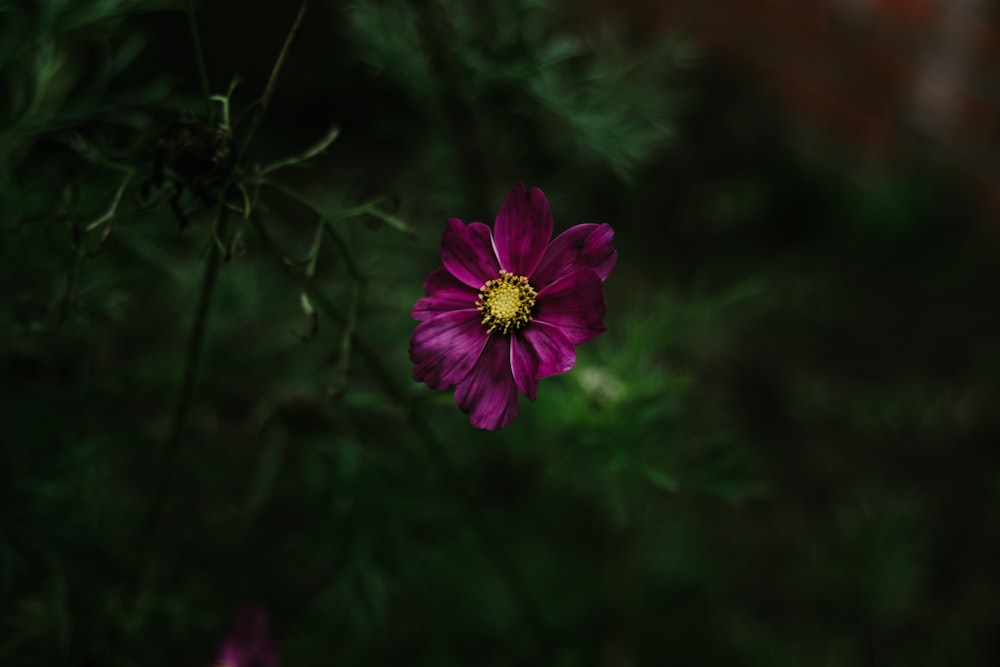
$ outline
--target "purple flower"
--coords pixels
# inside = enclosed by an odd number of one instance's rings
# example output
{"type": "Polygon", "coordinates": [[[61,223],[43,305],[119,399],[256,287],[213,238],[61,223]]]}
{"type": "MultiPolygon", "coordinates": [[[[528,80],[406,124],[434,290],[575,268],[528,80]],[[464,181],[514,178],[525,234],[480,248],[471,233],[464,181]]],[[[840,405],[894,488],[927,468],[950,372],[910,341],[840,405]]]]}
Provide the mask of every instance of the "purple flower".
{"type": "Polygon", "coordinates": [[[551,241],[553,223],[548,203],[542,191],[518,185],[509,192],[491,231],[487,224],[450,219],[442,239],[443,267],[432,272],[423,284],[427,296],[416,302],[411,315],[419,322],[411,337],[409,347],[414,379],[440,391],[454,387],[456,401],[475,427],[493,430],[509,424],[518,413],[518,390],[534,401],[539,379],[571,370],[575,363],[575,346],[604,332],[605,303],[601,286],[616,262],[617,254],[612,244],[613,230],[608,224],[577,224],[551,241]]]}
{"type": "Polygon", "coordinates": [[[268,636],[267,613],[261,607],[247,607],[238,611],[233,620],[230,632],[220,646],[216,667],[278,667],[279,663],[277,644],[268,636]]]}

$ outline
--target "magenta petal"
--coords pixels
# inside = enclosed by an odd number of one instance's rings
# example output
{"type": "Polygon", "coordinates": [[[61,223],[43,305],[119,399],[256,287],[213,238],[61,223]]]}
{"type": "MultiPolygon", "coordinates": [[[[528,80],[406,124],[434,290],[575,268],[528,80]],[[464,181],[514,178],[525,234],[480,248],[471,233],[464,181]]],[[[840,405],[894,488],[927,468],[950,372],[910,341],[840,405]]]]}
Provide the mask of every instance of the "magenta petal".
{"type": "Polygon", "coordinates": [[[522,183],[511,189],[495,220],[494,233],[497,254],[501,268],[517,275],[530,276],[551,238],[553,226],[552,216],[546,197],[540,189],[526,190],[522,183]]]}
{"type": "Polygon", "coordinates": [[[541,379],[554,375],[568,372],[574,367],[576,358],[574,345],[568,336],[560,329],[543,322],[534,321],[522,333],[534,350],[540,361],[538,368],[537,377],[541,379]]]}
{"type": "Polygon", "coordinates": [[[442,268],[434,271],[428,276],[424,284],[424,290],[429,295],[417,301],[412,310],[412,318],[421,321],[429,319],[444,312],[474,308],[478,297],[478,292],[458,280],[450,272],[442,268]]]}
{"type": "Polygon", "coordinates": [[[478,290],[485,282],[498,276],[500,267],[493,246],[492,236],[489,227],[482,223],[474,222],[466,226],[459,219],[451,218],[442,237],[442,258],[444,266],[453,276],[463,283],[478,290]]]}
{"type": "Polygon", "coordinates": [[[552,375],[568,372],[575,364],[575,349],[569,338],[559,328],[534,320],[526,329],[515,334],[512,340],[511,359],[515,382],[520,390],[531,400],[535,400],[539,380],[552,375]]]}
{"type": "Polygon", "coordinates": [[[455,393],[456,402],[463,411],[469,414],[472,425],[477,428],[495,430],[504,427],[516,417],[518,410],[517,388],[512,373],[510,357],[511,345],[509,336],[490,336],[487,343],[474,367],[462,381],[458,383],[455,393]]]}
{"type": "Polygon", "coordinates": [[[250,607],[241,610],[236,614],[231,631],[220,647],[219,656],[219,664],[237,667],[275,667],[279,664],[277,644],[268,636],[266,611],[258,607],[250,607]]]}
{"type": "Polygon", "coordinates": [[[410,338],[409,355],[414,365],[413,370],[414,379],[425,383],[433,389],[439,390],[454,386],[464,378],[480,356],[489,337],[480,322],[480,314],[476,309],[446,312],[419,323],[410,338]]]}
{"type": "Polygon", "coordinates": [[[524,336],[527,331],[520,331],[511,336],[511,345],[510,360],[513,377],[517,388],[531,400],[535,401],[539,379],[540,357],[533,347],[524,336]]]}
{"type": "Polygon", "coordinates": [[[531,276],[531,282],[536,289],[541,289],[576,268],[589,268],[594,270],[602,281],[608,277],[617,260],[617,252],[612,244],[614,232],[611,226],[607,224],[586,223],[572,227],[555,238],[546,250],[531,276]]]}
{"type": "Polygon", "coordinates": [[[533,324],[540,323],[557,327],[575,346],[602,333],[606,328],[602,321],[606,310],[600,277],[594,270],[581,268],[572,271],[539,291],[536,302],[536,310],[533,324]]]}

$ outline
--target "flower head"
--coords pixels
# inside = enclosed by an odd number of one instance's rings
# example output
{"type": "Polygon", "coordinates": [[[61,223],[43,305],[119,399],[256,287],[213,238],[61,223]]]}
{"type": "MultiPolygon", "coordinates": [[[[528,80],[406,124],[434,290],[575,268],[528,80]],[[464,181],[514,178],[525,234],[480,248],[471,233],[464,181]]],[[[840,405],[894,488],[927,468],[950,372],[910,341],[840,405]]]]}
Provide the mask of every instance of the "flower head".
{"type": "Polygon", "coordinates": [[[239,610],[234,617],[230,631],[220,646],[216,667],[278,667],[279,662],[277,645],[268,634],[268,621],[266,612],[261,607],[249,607],[239,610]]]}
{"type": "Polygon", "coordinates": [[[542,191],[518,185],[509,192],[492,229],[482,223],[450,219],[442,239],[442,267],[432,272],[423,284],[427,296],[417,301],[411,315],[419,322],[410,339],[409,350],[414,378],[439,391],[454,387],[456,401],[476,428],[501,429],[517,416],[519,391],[534,401],[540,379],[568,371],[575,365],[575,346],[604,332],[605,303],[601,286],[617,261],[612,229],[608,224],[580,223],[552,239],[553,224],[549,205],[542,191]]]}

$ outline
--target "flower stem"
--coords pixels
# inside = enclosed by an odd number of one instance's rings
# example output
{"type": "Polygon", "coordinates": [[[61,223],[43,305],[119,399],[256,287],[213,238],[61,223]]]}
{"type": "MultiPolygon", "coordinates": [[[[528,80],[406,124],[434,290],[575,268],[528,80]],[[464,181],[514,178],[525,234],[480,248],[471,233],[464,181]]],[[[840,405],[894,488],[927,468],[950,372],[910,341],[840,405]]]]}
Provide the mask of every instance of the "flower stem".
{"type": "Polygon", "coordinates": [[[277,81],[291,47],[310,4],[312,0],[303,0],[284,42],[270,74],[256,112],[252,118],[247,132],[235,155],[234,164],[238,165],[244,156],[268,108],[273,97],[277,81]]]}
{"type": "MultiPolygon", "coordinates": [[[[145,545],[148,540],[156,531],[162,517],[166,495],[171,483],[182,432],[188,418],[193,397],[196,378],[202,351],[212,298],[221,264],[222,252],[217,243],[210,243],[199,292],[194,322],[188,344],[180,391],[166,442],[160,456],[152,499],[141,535],[141,544],[145,545]]],[[[226,207],[219,205],[216,227],[221,234],[224,230],[226,217],[226,207]]]]}
{"type": "MultiPolygon", "coordinates": [[[[161,453],[154,491],[140,536],[140,550],[146,546],[159,527],[164,510],[165,501],[172,479],[181,437],[189,415],[202,348],[214,289],[224,254],[224,247],[217,241],[224,235],[227,207],[225,199],[235,184],[238,165],[247,152],[272,97],[279,74],[311,0],[304,0],[287,35],[271,72],[249,130],[238,147],[232,169],[222,187],[211,232],[212,236],[202,278],[194,324],[189,341],[180,393],[166,442],[161,453]]],[[[202,84],[207,89],[208,83],[194,19],[193,0],[189,0],[187,8],[202,84]]],[[[206,100],[210,105],[210,96],[206,95],[206,100]]]]}

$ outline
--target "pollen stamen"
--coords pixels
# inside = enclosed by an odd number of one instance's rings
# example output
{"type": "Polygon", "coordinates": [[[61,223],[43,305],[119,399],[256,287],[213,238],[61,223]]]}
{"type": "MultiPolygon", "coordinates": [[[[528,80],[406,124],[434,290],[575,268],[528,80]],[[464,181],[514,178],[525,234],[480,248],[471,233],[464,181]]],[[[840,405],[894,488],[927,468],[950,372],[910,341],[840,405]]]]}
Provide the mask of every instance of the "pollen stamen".
{"type": "Polygon", "coordinates": [[[537,293],[524,276],[518,276],[501,269],[499,278],[487,281],[480,289],[479,297],[475,305],[483,315],[482,324],[486,326],[488,333],[498,332],[504,335],[522,328],[532,319],[532,313],[537,293]]]}

